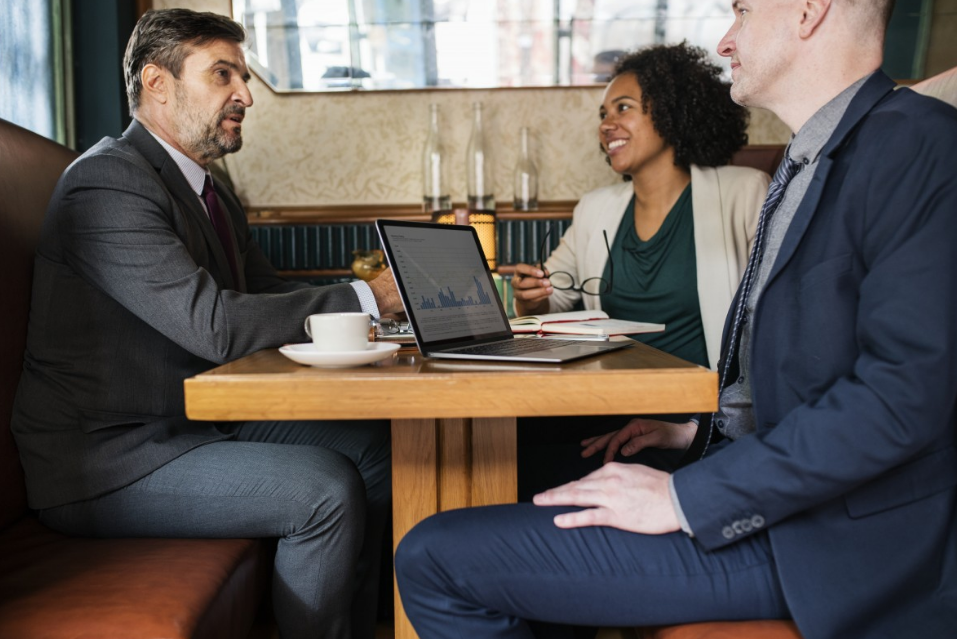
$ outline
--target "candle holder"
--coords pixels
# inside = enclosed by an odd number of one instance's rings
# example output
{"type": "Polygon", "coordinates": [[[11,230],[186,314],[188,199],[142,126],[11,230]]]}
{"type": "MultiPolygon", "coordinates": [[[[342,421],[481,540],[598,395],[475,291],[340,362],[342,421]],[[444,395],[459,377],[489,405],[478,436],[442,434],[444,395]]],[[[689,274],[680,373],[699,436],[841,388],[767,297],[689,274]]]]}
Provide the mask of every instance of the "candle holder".
{"type": "Polygon", "coordinates": [[[497,240],[497,219],[494,211],[483,210],[453,209],[453,210],[433,213],[431,218],[433,223],[467,225],[472,226],[476,230],[489,267],[494,272],[497,268],[496,254],[497,240]]]}

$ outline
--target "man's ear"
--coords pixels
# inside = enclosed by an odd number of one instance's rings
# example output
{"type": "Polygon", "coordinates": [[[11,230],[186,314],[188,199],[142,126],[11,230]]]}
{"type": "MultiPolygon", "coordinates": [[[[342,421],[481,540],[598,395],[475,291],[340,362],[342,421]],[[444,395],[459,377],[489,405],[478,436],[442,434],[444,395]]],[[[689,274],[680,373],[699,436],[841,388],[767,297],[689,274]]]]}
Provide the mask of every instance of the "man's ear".
{"type": "Polygon", "coordinates": [[[799,28],[799,34],[801,38],[805,39],[811,36],[823,22],[831,6],[831,0],[805,0],[804,3],[802,18],[799,28]]]}
{"type": "Polygon", "coordinates": [[[143,93],[151,99],[161,104],[166,104],[170,97],[170,93],[172,89],[171,79],[168,71],[154,64],[146,64],[141,71],[141,78],[143,89],[143,93]]]}

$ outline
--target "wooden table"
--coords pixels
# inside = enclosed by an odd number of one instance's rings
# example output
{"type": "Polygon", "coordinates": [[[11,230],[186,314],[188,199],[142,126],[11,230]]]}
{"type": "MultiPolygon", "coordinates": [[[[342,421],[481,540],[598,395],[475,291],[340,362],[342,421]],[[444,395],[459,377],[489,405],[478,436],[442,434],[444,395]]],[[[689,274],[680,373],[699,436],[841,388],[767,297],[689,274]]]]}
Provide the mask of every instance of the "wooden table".
{"type": "MultiPolygon", "coordinates": [[[[634,347],[562,365],[428,360],[412,349],[370,366],[347,369],[319,369],[294,364],[275,350],[264,350],[185,381],[186,414],[193,420],[221,420],[391,419],[392,426],[393,504],[393,537],[395,545],[415,523],[437,512],[461,507],[514,502],[517,497],[516,448],[516,416],[714,412],[717,406],[717,374],[636,342],[634,347]]],[[[415,638],[395,592],[396,639],[415,638]]]]}

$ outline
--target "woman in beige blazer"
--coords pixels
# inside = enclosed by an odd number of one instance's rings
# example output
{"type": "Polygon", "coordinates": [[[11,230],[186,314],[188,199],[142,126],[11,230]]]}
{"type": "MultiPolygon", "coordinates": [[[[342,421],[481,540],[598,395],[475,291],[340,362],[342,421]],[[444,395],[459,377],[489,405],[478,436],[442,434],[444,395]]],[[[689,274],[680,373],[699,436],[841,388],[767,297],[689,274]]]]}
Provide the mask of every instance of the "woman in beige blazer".
{"type": "MultiPolygon", "coordinates": [[[[764,172],[752,168],[731,166],[707,167],[692,165],[690,169],[698,298],[709,363],[712,368],[716,367],[724,320],[747,262],[757,217],[766,194],[769,178],[764,172]]],[[[617,232],[634,191],[633,182],[629,181],[588,192],[574,209],[572,224],[546,262],[545,267],[548,272],[566,272],[575,276],[577,282],[602,275],[609,257],[602,232],[606,232],[610,242],[617,232]]],[[[581,300],[586,309],[601,309],[601,295],[584,295],[579,291],[555,289],[547,298],[547,309],[534,312],[560,312],[570,310],[581,300]]],[[[643,317],[622,318],[655,322],[655,318],[643,317]]],[[[516,311],[525,308],[516,295],[516,311]]],[[[622,284],[616,279],[615,286],[622,284]]]]}
{"type": "MultiPolygon", "coordinates": [[[[694,257],[696,282],[686,282],[696,289],[698,305],[686,311],[699,314],[709,367],[716,367],[724,320],[747,260],[757,218],[770,181],[766,173],[751,168],[723,166],[746,141],[747,110],[731,102],[728,87],[720,78],[720,68],[708,61],[705,51],[685,44],[647,48],[620,59],[600,108],[599,142],[608,162],[627,181],[587,193],[575,208],[572,224],[541,269],[536,265],[518,264],[512,281],[517,315],[567,311],[581,301],[586,309],[600,309],[607,294],[584,294],[577,288],[587,279],[594,285],[605,274],[609,255],[604,235],[613,247],[623,231],[634,232],[645,246],[655,242],[669,215],[680,213],[675,205],[690,202],[694,250],[689,253],[671,249],[661,252],[662,260],[694,257]],[[562,290],[569,282],[552,281],[547,275],[558,271],[571,274],[575,288],[562,290]],[[623,218],[631,210],[634,224],[623,218]]],[[[615,264],[614,290],[623,290],[642,285],[622,278],[623,265],[615,264]]],[[[666,323],[668,318],[648,316],[642,308],[637,316],[616,318],[666,323]]]]}
{"type": "MultiPolygon", "coordinates": [[[[723,324],[747,261],[756,223],[770,180],[767,174],[751,168],[725,166],[747,141],[748,110],[732,102],[720,68],[710,62],[704,50],[682,44],[647,48],[620,59],[600,105],[599,142],[609,164],[626,181],[585,194],[574,211],[573,222],[544,265],[518,264],[512,280],[516,312],[521,315],[568,311],[581,301],[587,309],[603,309],[615,318],[666,324],[665,333],[637,335],[633,337],[701,365],[717,367],[723,324]]],[[[597,467],[602,449],[606,461],[614,459],[624,441],[630,443],[623,453],[630,455],[647,446],[636,460],[664,467],[673,466],[683,449],[681,426],[689,416],[661,416],[657,419],[599,416],[584,418],[540,418],[519,420],[519,490],[523,500],[542,489],[576,479],[597,467]],[[647,435],[636,448],[635,430],[647,435]]]]}

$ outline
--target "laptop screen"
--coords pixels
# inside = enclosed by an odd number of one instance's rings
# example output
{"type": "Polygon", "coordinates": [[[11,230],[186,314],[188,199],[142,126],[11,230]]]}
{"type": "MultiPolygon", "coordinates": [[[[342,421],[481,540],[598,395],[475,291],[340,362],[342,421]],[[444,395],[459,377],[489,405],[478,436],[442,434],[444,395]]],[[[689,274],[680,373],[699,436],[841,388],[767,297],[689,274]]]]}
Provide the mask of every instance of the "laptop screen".
{"type": "Polygon", "coordinates": [[[420,342],[436,346],[468,340],[500,339],[511,336],[508,320],[476,233],[471,227],[385,220],[377,220],[377,226],[409,318],[420,342]]]}

